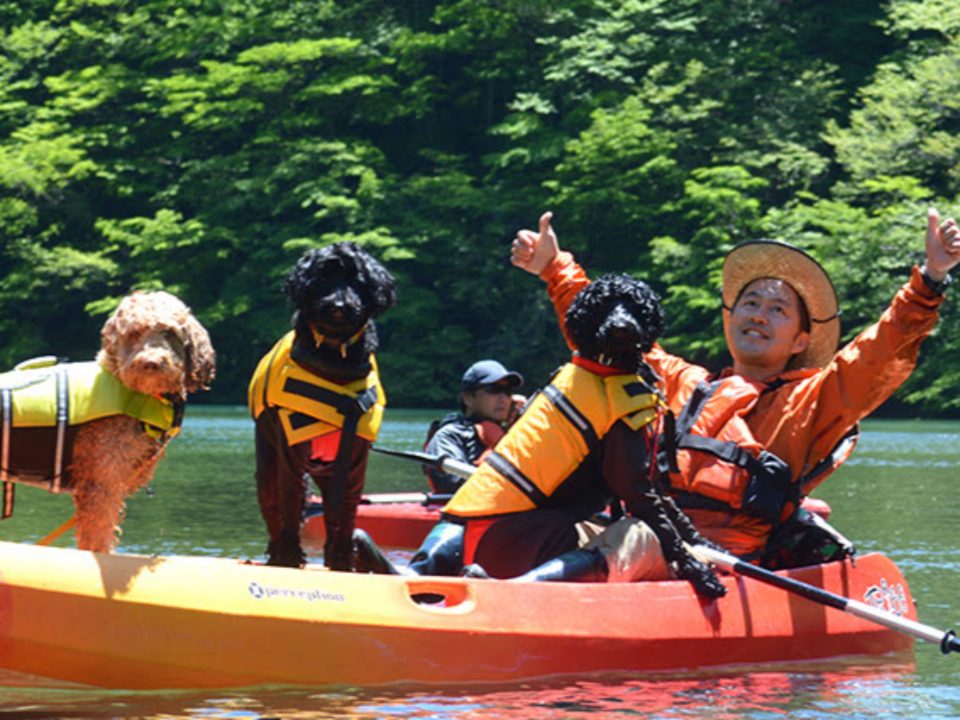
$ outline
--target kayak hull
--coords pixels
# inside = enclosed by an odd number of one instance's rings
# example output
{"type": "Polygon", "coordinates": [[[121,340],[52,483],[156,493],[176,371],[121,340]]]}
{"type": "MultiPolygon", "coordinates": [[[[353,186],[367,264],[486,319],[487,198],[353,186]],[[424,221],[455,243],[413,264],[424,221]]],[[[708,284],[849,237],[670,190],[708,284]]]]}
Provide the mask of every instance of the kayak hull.
{"type": "MultiPolygon", "coordinates": [[[[907,636],[750,579],[724,577],[729,594],[718,601],[702,602],[685,581],[620,584],[524,583],[454,578],[414,578],[276,568],[217,558],[114,555],[0,542],[0,668],[108,688],[186,688],[243,686],[270,683],[317,685],[342,684],[362,685],[514,682],[547,676],[695,670],[712,667],[892,653],[913,647],[907,636]],[[441,605],[421,602],[426,594],[443,597],[441,605]]],[[[887,557],[873,553],[856,561],[790,571],[791,577],[917,618],[904,576],[887,557]]]]}

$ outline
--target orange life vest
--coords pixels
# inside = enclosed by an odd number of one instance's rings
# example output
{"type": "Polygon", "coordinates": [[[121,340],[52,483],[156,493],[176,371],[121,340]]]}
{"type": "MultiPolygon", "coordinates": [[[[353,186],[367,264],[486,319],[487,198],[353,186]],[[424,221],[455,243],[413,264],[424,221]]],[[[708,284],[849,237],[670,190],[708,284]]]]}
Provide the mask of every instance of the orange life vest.
{"type": "Polygon", "coordinates": [[[697,386],[676,420],[675,455],[661,458],[661,470],[666,470],[665,478],[671,493],[683,508],[730,510],[746,512],[771,522],[777,522],[788,517],[799,501],[800,484],[792,482],[791,469],[778,456],[765,450],[755,438],[744,418],[754,407],[767,386],[761,383],[753,383],[739,376],[731,376],[712,382],[702,382],[697,386]]]}
{"type": "Polygon", "coordinates": [[[795,511],[806,488],[832,472],[850,456],[859,434],[859,427],[854,427],[816,467],[804,477],[795,477],[790,467],[778,456],[764,449],[754,436],[745,418],[753,409],[763,393],[774,388],[767,384],[751,382],[739,376],[730,376],[710,382],[702,382],[697,386],[676,420],[674,441],[675,455],[668,450],[660,457],[660,467],[670,492],[682,508],[744,512],[774,524],[784,521],[795,511]]]}

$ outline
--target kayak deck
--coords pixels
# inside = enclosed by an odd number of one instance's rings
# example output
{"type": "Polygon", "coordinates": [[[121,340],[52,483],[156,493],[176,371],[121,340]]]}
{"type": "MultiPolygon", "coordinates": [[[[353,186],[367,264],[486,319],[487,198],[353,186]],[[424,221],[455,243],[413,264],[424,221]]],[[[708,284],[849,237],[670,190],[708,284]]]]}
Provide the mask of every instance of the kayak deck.
{"type": "MultiPolygon", "coordinates": [[[[215,558],[114,555],[0,542],[0,666],[10,670],[109,688],[187,688],[240,686],[268,683],[320,685],[347,684],[512,682],[548,676],[605,672],[683,671],[719,666],[798,661],[850,655],[883,654],[911,648],[912,638],[746,578],[723,577],[729,594],[716,602],[702,602],[684,581],[619,584],[529,583],[451,578],[409,578],[268,567],[215,558]],[[426,594],[442,595],[443,604],[417,602],[426,594]]],[[[789,571],[790,577],[916,618],[913,602],[902,574],[887,557],[872,553],[856,561],[789,571]]]]}

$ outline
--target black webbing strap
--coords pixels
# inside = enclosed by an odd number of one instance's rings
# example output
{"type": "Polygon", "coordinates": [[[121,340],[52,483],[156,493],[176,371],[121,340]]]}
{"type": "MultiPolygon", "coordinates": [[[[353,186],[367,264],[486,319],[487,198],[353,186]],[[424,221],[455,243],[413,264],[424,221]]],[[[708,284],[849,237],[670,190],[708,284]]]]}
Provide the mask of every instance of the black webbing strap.
{"type": "Polygon", "coordinates": [[[677,449],[689,449],[707,453],[727,462],[751,471],[758,471],[762,466],[755,457],[735,443],[697,435],[687,434],[680,436],[677,445],[677,449]]]}
{"type": "Polygon", "coordinates": [[[681,410],[680,415],[675,417],[671,410],[667,412],[664,419],[663,437],[657,459],[657,466],[662,480],[669,486],[670,482],[669,473],[676,473],[680,471],[677,460],[677,451],[680,447],[681,438],[690,436],[690,430],[702,411],[706,403],[719,386],[719,382],[711,383],[704,381],[698,383],[690,397],[681,410]]]}
{"type": "MultiPolygon", "coordinates": [[[[327,396],[335,396],[339,400],[328,403],[345,417],[341,431],[341,436],[332,476],[332,486],[329,490],[329,497],[324,499],[325,511],[325,519],[338,518],[344,499],[351,462],[354,441],[360,418],[375,405],[377,397],[377,386],[371,386],[353,398],[306,383],[300,383],[320,392],[309,396],[325,402],[327,396]]],[[[284,389],[290,391],[289,384],[301,382],[288,379],[284,389]]],[[[328,537],[332,528],[328,527],[328,537]]]]}
{"type": "Polygon", "coordinates": [[[720,385],[722,381],[716,381],[712,383],[704,381],[697,385],[686,404],[684,406],[677,420],[676,427],[677,433],[681,435],[688,433],[703,410],[707,402],[712,396],[720,385]]]}
{"type": "Polygon", "coordinates": [[[828,454],[808,473],[800,479],[801,494],[805,495],[809,487],[834,470],[850,455],[860,436],[860,427],[858,423],[852,427],[838,442],[828,454]]]}
{"type": "Polygon", "coordinates": [[[12,392],[10,388],[1,388],[0,393],[0,406],[2,406],[2,429],[0,429],[0,489],[2,489],[2,510],[0,510],[0,519],[7,519],[13,514],[14,498],[14,483],[9,480],[10,452],[10,441],[12,426],[12,392]]]}
{"type": "Polygon", "coordinates": [[[59,493],[61,488],[63,467],[63,460],[66,430],[69,416],[69,394],[67,370],[64,365],[59,365],[55,368],[56,388],[56,444],[53,462],[53,474],[50,491],[54,493],[59,493]]]}

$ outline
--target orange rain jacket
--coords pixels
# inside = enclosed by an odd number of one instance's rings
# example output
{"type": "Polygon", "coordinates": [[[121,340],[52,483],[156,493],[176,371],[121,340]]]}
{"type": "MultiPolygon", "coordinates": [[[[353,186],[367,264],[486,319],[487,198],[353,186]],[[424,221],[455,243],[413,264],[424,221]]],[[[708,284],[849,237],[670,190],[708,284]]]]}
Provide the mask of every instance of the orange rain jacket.
{"type": "MultiPolygon", "coordinates": [[[[786,462],[796,483],[825,459],[856,423],[877,408],[905,381],[915,367],[921,342],[935,327],[943,297],[926,286],[918,268],[914,268],[908,282],[903,285],[879,320],[838,351],[829,365],[822,369],[791,369],[769,381],[778,387],[763,393],[754,408],[744,417],[757,442],[786,462]]],[[[738,555],[749,556],[763,550],[773,525],[753,515],[734,512],[691,509],[685,511],[703,535],[738,555]]],[[[645,359],[663,379],[663,392],[672,411],[678,414],[700,381],[715,379],[707,369],[688,362],[656,345],[645,359]]],[[[565,314],[577,293],[591,281],[569,252],[561,252],[539,276],[545,281],[568,345],[573,346],[564,326],[565,314]]],[[[726,368],[718,377],[732,375],[732,368],[726,368]]],[[[807,493],[816,483],[803,488],[807,493]]]]}

